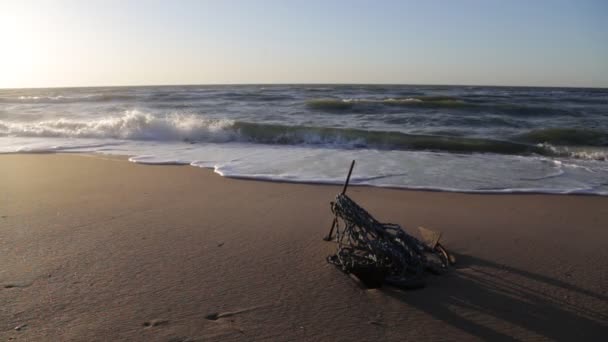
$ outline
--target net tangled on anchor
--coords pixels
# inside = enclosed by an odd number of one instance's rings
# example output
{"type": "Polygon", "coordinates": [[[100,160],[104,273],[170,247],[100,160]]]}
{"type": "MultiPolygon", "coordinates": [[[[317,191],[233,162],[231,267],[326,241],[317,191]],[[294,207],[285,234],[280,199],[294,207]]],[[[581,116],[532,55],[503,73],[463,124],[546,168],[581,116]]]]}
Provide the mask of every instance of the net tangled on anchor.
{"type": "Polygon", "coordinates": [[[423,242],[403,230],[399,225],[390,223],[381,223],[349,197],[345,193],[354,164],[354,160],[344,189],[331,204],[331,210],[334,215],[333,226],[325,240],[331,240],[334,232],[337,245],[337,250],[335,254],[328,257],[327,261],[335,265],[346,273],[353,274],[363,282],[369,288],[381,287],[384,283],[404,288],[412,288],[424,286],[423,278],[425,271],[440,273],[448,267],[451,260],[447,252],[438,242],[439,235],[432,241],[423,242]]]}

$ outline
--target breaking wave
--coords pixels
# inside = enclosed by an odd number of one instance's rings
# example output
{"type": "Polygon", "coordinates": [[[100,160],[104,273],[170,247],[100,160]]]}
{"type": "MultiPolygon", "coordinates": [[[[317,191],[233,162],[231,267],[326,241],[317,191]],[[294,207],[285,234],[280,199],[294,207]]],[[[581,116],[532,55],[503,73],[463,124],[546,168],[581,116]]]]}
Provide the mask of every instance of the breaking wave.
{"type": "Polygon", "coordinates": [[[218,120],[206,119],[193,115],[184,115],[178,114],[159,117],[137,111],[128,111],[122,116],[102,118],[103,119],[81,121],[70,119],[61,119],[45,121],[19,123],[0,121],[0,135],[9,136],[32,137],[100,138],[139,140],[157,140],[164,141],[197,139],[198,140],[223,142],[231,140],[228,128],[234,123],[230,120],[218,120]]]}
{"type": "Polygon", "coordinates": [[[128,111],[124,115],[84,121],[65,119],[31,122],[17,122],[0,121],[0,136],[36,137],[91,138],[137,140],[174,141],[184,141],[194,143],[215,142],[213,143],[234,142],[264,144],[325,146],[343,148],[366,148],[388,150],[425,150],[461,153],[490,153],[520,155],[535,154],[549,156],[557,156],[566,154],[580,158],[597,159],[605,160],[607,154],[597,151],[585,154],[584,150],[571,151],[555,146],[558,142],[576,143],[580,145],[599,146],[606,146],[606,133],[596,132],[587,134],[588,140],[581,140],[580,134],[566,130],[546,131],[534,131],[510,141],[454,136],[411,134],[394,131],[382,131],[341,128],[306,126],[293,126],[263,123],[255,123],[223,119],[210,119],[195,115],[175,114],[160,117],[137,111],[128,111]]]}

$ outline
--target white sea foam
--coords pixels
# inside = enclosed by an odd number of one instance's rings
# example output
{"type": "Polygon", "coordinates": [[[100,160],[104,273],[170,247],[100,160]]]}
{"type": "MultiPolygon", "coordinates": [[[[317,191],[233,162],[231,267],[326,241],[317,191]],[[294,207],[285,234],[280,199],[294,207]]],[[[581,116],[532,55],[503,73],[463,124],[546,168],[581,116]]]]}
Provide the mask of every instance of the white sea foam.
{"type": "Polygon", "coordinates": [[[150,114],[137,111],[127,111],[121,116],[114,116],[91,120],[67,119],[63,118],[33,122],[18,122],[0,121],[0,135],[11,136],[39,137],[88,138],[100,138],[167,141],[174,140],[192,140],[201,139],[207,141],[215,141],[219,142],[231,140],[234,133],[225,129],[233,124],[233,120],[224,120],[206,119],[193,115],[176,114],[159,117],[150,114]]]}
{"type": "Polygon", "coordinates": [[[571,166],[574,161],[562,162],[547,158],[485,154],[461,154],[415,151],[384,151],[369,149],[335,149],[310,146],[287,146],[240,143],[215,143],[193,144],[173,142],[69,138],[18,138],[2,137],[0,141],[0,153],[21,152],[76,152],[99,153],[131,156],[129,161],[145,164],[180,164],[212,169],[217,173],[226,177],[279,181],[339,184],[343,182],[350,160],[357,159],[357,165],[351,181],[353,185],[363,185],[415,189],[493,193],[539,192],[544,193],[587,193],[608,195],[607,170],[602,170],[603,162],[588,161],[575,167],[571,166]]]}

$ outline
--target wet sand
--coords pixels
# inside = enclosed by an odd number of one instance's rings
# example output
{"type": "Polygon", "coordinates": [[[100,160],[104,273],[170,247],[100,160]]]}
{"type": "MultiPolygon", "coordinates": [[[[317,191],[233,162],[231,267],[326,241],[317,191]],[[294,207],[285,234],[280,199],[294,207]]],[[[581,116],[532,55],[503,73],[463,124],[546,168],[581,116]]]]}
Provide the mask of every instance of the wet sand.
{"type": "Polygon", "coordinates": [[[426,289],[406,292],[390,288],[368,291],[324,261],[336,245],[322,240],[332,222],[328,203],[341,188],[337,186],[277,183],[229,179],[214,175],[212,171],[184,166],[147,166],[130,163],[123,158],[57,154],[23,155],[0,155],[0,340],[28,341],[175,341],[244,340],[308,341],[501,340],[600,340],[608,335],[608,197],[551,195],[482,195],[351,187],[348,194],[382,221],[400,223],[411,233],[420,225],[444,232],[443,244],[457,256],[458,264],[444,276],[429,276],[426,289]]]}

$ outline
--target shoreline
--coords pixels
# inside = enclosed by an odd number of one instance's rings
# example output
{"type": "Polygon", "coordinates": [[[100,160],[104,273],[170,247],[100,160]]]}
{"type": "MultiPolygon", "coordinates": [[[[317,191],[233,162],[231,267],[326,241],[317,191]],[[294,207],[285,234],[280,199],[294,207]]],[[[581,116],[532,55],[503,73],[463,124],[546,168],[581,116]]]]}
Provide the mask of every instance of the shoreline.
{"type": "MultiPolygon", "coordinates": [[[[300,184],[318,186],[340,186],[344,183],[335,182],[287,180],[279,179],[272,179],[268,177],[263,178],[251,176],[225,176],[219,173],[212,167],[205,167],[194,165],[190,163],[169,162],[163,163],[155,163],[139,162],[131,160],[135,155],[106,154],[101,152],[36,151],[34,152],[10,152],[0,153],[0,156],[5,155],[43,155],[47,154],[52,155],[78,155],[96,158],[105,158],[123,160],[136,164],[147,166],[187,166],[205,170],[209,170],[216,175],[227,179],[288,184],[300,184]]],[[[605,194],[580,191],[575,190],[570,192],[558,191],[544,191],[522,189],[520,190],[507,189],[501,190],[473,190],[443,189],[424,186],[416,187],[405,187],[386,185],[375,185],[350,183],[348,187],[363,187],[420,192],[427,192],[450,193],[472,195],[530,195],[587,196],[608,197],[608,193],[605,194]]]]}
{"type": "Polygon", "coordinates": [[[244,180],[219,176],[212,171],[171,165],[138,165],[121,156],[76,153],[0,154],[0,279],[0,340],[130,340],[134,341],[271,340],[430,340],[450,338],[461,340],[602,340],[608,328],[608,250],[604,244],[608,237],[608,196],[537,194],[472,194],[350,186],[347,194],[380,221],[397,223],[414,235],[417,225],[443,232],[442,244],[457,257],[457,265],[443,276],[429,276],[426,289],[403,292],[389,287],[367,291],[324,260],[335,251],[335,244],[321,240],[332,224],[329,203],[343,186],[244,180]]]}

